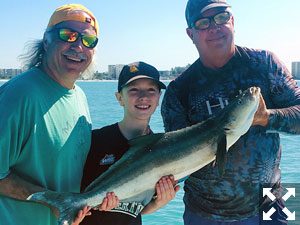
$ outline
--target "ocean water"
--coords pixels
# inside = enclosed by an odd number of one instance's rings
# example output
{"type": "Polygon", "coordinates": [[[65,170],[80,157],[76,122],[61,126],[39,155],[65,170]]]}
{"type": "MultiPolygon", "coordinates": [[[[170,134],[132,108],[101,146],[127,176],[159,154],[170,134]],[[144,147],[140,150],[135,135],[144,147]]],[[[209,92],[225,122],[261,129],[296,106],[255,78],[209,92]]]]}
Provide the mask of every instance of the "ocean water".
{"type": "MultiPolygon", "coordinates": [[[[85,92],[87,97],[94,129],[120,121],[123,115],[123,108],[118,103],[115,97],[115,93],[117,90],[117,81],[78,81],[77,83],[85,92]]],[[[282,158],[281,162],[282,178],[282,182],[287,183],[299,183],[300,173],[300,154],[299,150],[300,140],[300,136],[281,134],[282,146],[282,158]]],[[[143,224],[146,225],[179,225],[183,224],[182,216],[184,209],[184,205],[182,201],[183,193],[183,184],[180,184],[181,188],[174,199],[164,207],[152,214],[143,216],[143,224]]],[[[159,106],[151,119],[150,123],[151,129],[155,132],[164,132],[163,125],[160,113],[160,108],[159,106]]],[[[0,81],[0,87],[4,82],[5,81],[0,81]]]]}

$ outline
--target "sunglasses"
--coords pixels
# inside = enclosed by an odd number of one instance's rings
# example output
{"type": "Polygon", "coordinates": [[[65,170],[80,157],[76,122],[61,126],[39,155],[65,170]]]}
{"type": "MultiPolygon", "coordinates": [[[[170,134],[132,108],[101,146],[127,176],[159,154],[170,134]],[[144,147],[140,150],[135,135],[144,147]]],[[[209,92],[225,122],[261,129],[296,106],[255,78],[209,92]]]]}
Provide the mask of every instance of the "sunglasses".
{"type": "Polygon", "coordinates": [[[71,43],[75,42],[80,36],[83,45],[88,48],[93,48],[97,45],[98,39],[95,35],[84,34],[84,35],[79,32],[66,28],[57,28],[58,32],[58,36],[61,40],[66,42],[71,43]]]}
{"type": "Polygon", "coordinates": [[[203,17],[197,20],[194,24],[195,29],[199,30],[203,30],[208,29],[210,25],[212,20],[216,23],[214,24],[221,25],[226,24],[231,18],[231,13],[227,11],[223,12],[222,12],[210,17],[203,17]]]}

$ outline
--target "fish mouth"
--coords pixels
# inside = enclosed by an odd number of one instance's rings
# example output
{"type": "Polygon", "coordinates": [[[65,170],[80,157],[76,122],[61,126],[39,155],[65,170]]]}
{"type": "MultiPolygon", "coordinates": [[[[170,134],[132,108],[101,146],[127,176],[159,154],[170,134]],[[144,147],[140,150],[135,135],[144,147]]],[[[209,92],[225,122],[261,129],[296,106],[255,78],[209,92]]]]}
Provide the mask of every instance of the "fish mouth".
{"type": "Polygon", "coordinates": [[[249,90],[250,96],[249,94],[249,99],[251,100],[255,100],[257,97],[258,99],[261,92],[261,89],[258,87],[251,87],[249,90]]]}

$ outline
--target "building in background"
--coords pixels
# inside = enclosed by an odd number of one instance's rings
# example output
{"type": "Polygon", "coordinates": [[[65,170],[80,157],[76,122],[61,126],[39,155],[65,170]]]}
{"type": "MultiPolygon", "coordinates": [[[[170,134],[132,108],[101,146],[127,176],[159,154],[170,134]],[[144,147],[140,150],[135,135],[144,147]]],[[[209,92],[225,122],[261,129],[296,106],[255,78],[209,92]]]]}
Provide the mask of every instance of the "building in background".
{"type": "MultiPolygon", "coordinates": [[[[124,65],[122,64],[116,64],[114,65],[108,65],[108,71],[106,72],[99,72],[97,71],[92,74],[84,74],[78,79],[81,80],[118,80],[119,76],[120,73],[124,65]]],[[[161,80],[171,80],[178,76],[179,75],[186,69],[190,66],[189,63],[188,65],[183,67],[177,66],[168,70],[159,71],[161,80]]],[[[21,69],[0,69],[0,79],[10,79],[23,72],[25,72],[21,69]]],[[[295,67],[296,72],[295,73],[298,73],[298,78],[294,79],[300,79],[300,73],[299,75],[300,69],[300,62],[294,62],[297,63],[297,68],[295,67]]],[[[294,72],[292,72],[294,76],[295,77],[294,72]]]]}
{"type": "Polygon", "coordinates": [[[162,80],[168,80],[170,78],[171,72],[171,71],[166,70],[164,71],[159,71],[161,81],[162,80]]]}
{"type": "Polygon", "coordinates": [[[300,80],[300,62],[292,62],[292,75],[293,75],[295,79],[300,80]]]}
{"type": "Polygon", "coordinates": [[[21,69],[0,69],[0,79],[10,79],[22,73],[24,71],[21,69]]]}
{"type": "Polygon", "coordinates": [[[124,65],[122,64],[117,64],[115,65],[108,65],[108,77],[113,80],[118,80],[119,76],[120,73],[124,65]]]}

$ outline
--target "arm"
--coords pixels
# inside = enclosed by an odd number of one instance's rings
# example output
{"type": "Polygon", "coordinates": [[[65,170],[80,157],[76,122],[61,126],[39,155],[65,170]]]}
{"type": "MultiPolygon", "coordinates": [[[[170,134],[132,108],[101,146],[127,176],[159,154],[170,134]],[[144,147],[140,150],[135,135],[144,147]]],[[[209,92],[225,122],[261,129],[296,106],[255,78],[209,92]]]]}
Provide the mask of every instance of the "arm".
{"type": "Polygon", "coordinates": [[[158,181],[156,185],[156,189],[157,197],[147,204],[141,213],[143,215],[152,213],[156,211],[164,206],[175,197],[175,194],[179,191],[180,187],[181,186],[174,186],[176,183],[173,176],[166,176],[168,177],[163,177],[158,181]]]}
{"type": "Polygon", "coordinates": [[[45,189],[39,186],[38,186],[26,181],[18,176],[12,173],[9,174],[9,175],[2,179],[0,179],[0,194],[12,198],[19,200],[27,200],[28,197],[32,194],[38,192],[45,191],[45,189]]]}
{"type": "MultiPolygon", "coordinates": [[[[26,201],[28,197],[34,193],[39,192],[45,191],[46,189],[37,185],[31,183],[25,180],[13,173],[11,173],[1,180],[0,178],[0,195],[3,195],[14,199],[26,201]]],[[[57,218],[59,214],[59,210],[52,206],[43,202],[39,202],[51,208],[57,218]]]]}
{"type": "Polygon", "coordinates": [[[270,56],[269,69],[269,90],[272,103],[276,107],[271,107],[273,108],[268,110],[262,97],[261,98],[259,107],[254,119],[253,125],[259,125],[266,126],[268,131],[285,132],[291,134],[300,134],[300,90],[292,76],[283,64],[277,59],[275,55],[271,54],[270,56]]]}
{"type": "MultiPolygon", "coordinates": [[[[39,192],[45,191],[46,189],[28,182],[27,181],[12,173],[11,173],[6,177],[0,180],[0,195],[2,195],[19,200],[26,201],[29,196],[34,193],[39,192]]],[[[118,198],[112,193],[107,193],[106,199],[104,198],[99,210],[106,211],[118,206],[119,202],[118,198]]],[[[77,225],[82,221],[85,216],[90,215],[90,207],[87,206],[78,212],[78,215],[73,225],[77,225]]],[[[59,211],[54,207],[50,205],[43,202],[39,202],[46,205],[52,209],[56,217],[59,217],[59,211]]]]}

